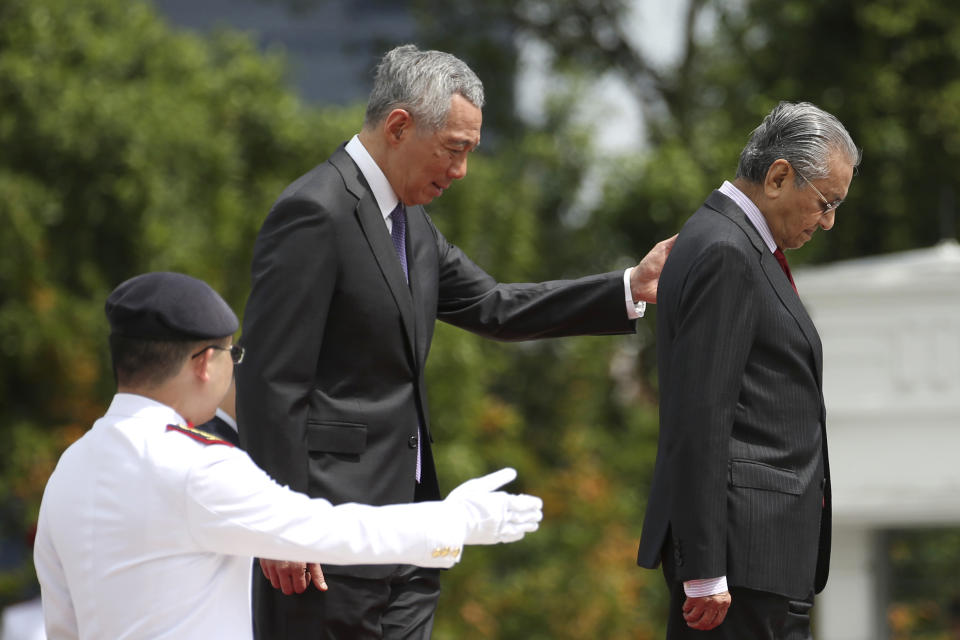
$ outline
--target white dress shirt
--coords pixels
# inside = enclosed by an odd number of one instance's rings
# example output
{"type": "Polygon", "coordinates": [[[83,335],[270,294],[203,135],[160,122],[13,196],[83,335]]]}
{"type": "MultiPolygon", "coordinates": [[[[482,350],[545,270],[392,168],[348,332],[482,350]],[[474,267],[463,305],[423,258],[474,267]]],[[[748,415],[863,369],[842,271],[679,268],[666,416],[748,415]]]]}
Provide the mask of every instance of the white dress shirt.
{"type": "Polygon", "coordinates": [[[777,247],[766,219],[754,202],[734,185],[728,181],[724,181],[718,190],[735,202],[751,222],[758,232],[771,254],[775,251],[777,247]]]}
{"type": "Polygon", "coordinates": [[[449,567],[458,562],[465,534],[464,523],[439,502],[374,507],[352,504],[333,506],[325,499],[313,499],[275,484],[242,450],[223,444],[208,444],[168,425],[185,423],[172,408],[138,395],[116,394],[106,415],[63,454],[44,491],[33,554],[42,594],[46,631],[50,640],[81,638],[106,640],[164,638],[178,639],[251,638],[250,585],[252,556],[334,564],[404,563],[430,567],[449,567]]]}

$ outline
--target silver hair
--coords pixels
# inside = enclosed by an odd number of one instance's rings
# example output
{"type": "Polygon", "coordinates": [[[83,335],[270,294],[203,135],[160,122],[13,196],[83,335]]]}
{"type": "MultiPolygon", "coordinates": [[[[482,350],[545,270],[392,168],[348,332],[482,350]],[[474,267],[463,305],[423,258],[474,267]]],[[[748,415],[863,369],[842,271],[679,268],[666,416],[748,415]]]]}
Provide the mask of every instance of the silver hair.
{"type": "Polygon", "coordinates": [[[420,51],[415,45],[407,44],[395,48],[384,55],[376,69],[374,83],[367,106],[364,127],[371,127],[381,123],[393,109],[400,108],[407,110],[418,124],[423,126],[426,131],[437,131],[446,124],[452,95],[459,94],[479,109],[483,108],[484,100],[483,84],[467,64],[451,54],[434,50],[420,51]]]}
{"type": "MultiPolygon", "coordinates": [[[[840,121],[833,115],[808,102],[780,102],[752,133],[740,156],[736,177],[758,184],[763,183],[769,168],[778,158],[786,159],[794,168],[795,172],[811,180],[824,178],[829,175],[829,158],[834,153],[842,153],[856,169],[861,159],[861,153],[840,121]]],[[[797,174],[795,181],[797,186],[801,186],[802,178],[797,174]]]]}

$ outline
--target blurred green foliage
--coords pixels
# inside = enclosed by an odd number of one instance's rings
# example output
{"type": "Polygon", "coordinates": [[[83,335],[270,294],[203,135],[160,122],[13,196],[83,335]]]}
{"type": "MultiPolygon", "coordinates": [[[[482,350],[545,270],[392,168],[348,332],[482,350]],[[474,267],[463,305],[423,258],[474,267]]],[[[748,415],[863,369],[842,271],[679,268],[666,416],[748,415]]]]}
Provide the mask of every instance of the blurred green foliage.
{"type": "MultiPolygon", "coordinates": [[[[641,152],[608,158],[606,199],[590,221],[610,236],[636,248],[677,229],[710,190],[735,173],[737,157],[752,130],[778,100],[811,101],[840,117],[864,152],[864,160],[833,231],[791,256],[791,262],[820,262],[929,246],[944,238],[956,238],[957,165],[960,154],[960,12],[953,4],[923,0],[743,0],[688,0],[680,28],[683,34],[678,59],[667,66],[653,62],[630,30],[629,0],[556,0],[551,2],[504,0],[409,0],[423,18],[423,38],[454,50],[463,39],[472,61],[494,77],[513,75],[516,56],[502,55],[503,43],[519,37],[536,37],[551,51],[551,68],[562,78],[598,78],[609,74],[626,80],[645,116],[648,147],[641,152]]],[[[580,99],[592,100],[588,89],[580,99]]]]}
{"type": "Polygon", "coordinates": [[[957,578],[957,569],[960,565],[960,528],[930,528],[918,530],[897,530],[889,532],[884,538],[885,554],[890,560],[888,583],[890,602],[886,612],[892,640],[955,640],[960,634],[960,582],[957,578]]]}
{"type": "Polygon", "coordinates": [[[933,245],[942,238],[957,238],[954,202],[958,186],[956,167],[959,153],[960,113],[956,78],[960,65],[960,49],[955,45],[960,28],[960,11],[952,5],[921,1],[904,3],[881,0],[862,2],[752,0],[743,9],[721,8],[718,3],[709,3],[718,13],[713,40],[693,42],[681,83],[686,89],[670,95],[670,108],[652,121],[659,141],[653,152],[639,162],[644,179],[632,181],[618,197],[645,204],[643,211],[613,214],[623,232],[635,236],[659,218],[683,220],[690,210],[691,190],[674,186],[714,185],[734,172],[736,157],[751,130],[778,100],[809,100],[835,114],[845,123],[863,152],[863,161],[846,203],[838,212],[836,226],[790,258],[795,262],[835,260],[933,245]]]}
{"type": "MultiPolygon", "coordinates": [[[[179,270],[206,279],[240,309],[246,295],[252,239],[269,204],[288,181],[314,164],[318,149],[331,149],[352,129],[362,110],[308,110],[284,85],[284,59],[260,54],[248,36],[224,32],[205,39],[172,31],[146,3],[121,0],[4,0],[0,5],[0,241],[0,502],[3,506],[3,538],[19,542],[35,518],[41,492],[58,453],[101,415],[114,386],[107,356],[103,301],[114,285],[147,270],[179,270]]],[[[1,600],[19,597],[21,584],[0,583],[1,600]]]]}
{"type": "MultiPolygon", "coordinates": [[[[407,0],[421,24],[420,43],[454,52],[469,62],[484,80],[488,94],[482,151],[470,159],[470,176],[428,208],[439,229],[494,275],[507,282],[555,278],[628,267],[658,239],[671,235],[720,181],[733,175],[739,150],[762,116],[780,99],[810,100],[839,115],[864,150],[864,163],[832,230],[790,260],[816,262],[924,246],[957,233],[949,218],[960,144],[960,7],[926,0],[800,0],[690,1],[681,58],[667,67],[652,66],[625,30],[625,0],[559,0],[550,3],[508,0],[407,0]],[[646,116],[649,143],[632,153],[612,155],[591,145],[591,134],[571,124],[571,104],[592,98],[587,81],[606,73],[626,78],[646,116]],[[520,122],[513,108],[518,36],[536,36],[550,47],[559,77],[543,123],[535,127],[520,122]],[[590,165],[604,176],[600,200],[583,204],[576,197],[590,165]]],[[[224,30],[204,37],[172,29],[145,2],[128,0],[0,0],[0,401],[0,535],[11,549],[28,537],[43,486],[58,454],[101,414],[114,388],[107,358],[103,300],[116,283],[146,270],[178,270],[205,278],[240,312],[246,299],[253,239],[272,201],[287,183],[326,157],[361,125],[363,108],[306,107],[287,87],[283,56],[259,53],[250,36],[224,30]]],[[[471,549],[459,567],[447,573],[434,633],[437,638],[643,639],[661,637],[665,594],[660,574],[635,567],[635,553],[657,441],[653,320],[648,318],[633,337],[565,339],[504,346],[438,325],[428,372],[439,471],[446,490],[465,478],[509,464],[521,471],[513,488],[544,496],[546,519],[538,533],[516,545],[471,549]]],[[[22,596],[32,581],[32,569],[6,562],[0,568],[0,605],[22,596]]],[[[326,0],[281,0],[303,6],[326,0]]]]}

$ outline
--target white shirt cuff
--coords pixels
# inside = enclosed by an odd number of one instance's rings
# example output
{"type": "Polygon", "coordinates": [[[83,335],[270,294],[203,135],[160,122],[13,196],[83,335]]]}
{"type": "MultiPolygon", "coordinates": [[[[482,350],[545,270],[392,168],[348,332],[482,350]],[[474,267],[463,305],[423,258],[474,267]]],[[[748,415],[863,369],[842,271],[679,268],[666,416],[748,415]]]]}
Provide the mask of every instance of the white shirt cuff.
{"type": "Polygon", "coordinates": [[[633,319],[637,319],[643,317],[646,309],[646,302],[642,301],[635,303],[632,298],[632,292],[630,286],[630,275],[634,267],[625,270],[623,278],[625,295],[626,309],[628,318],[633,319]]]}
{"type": "Polygon", "coordinates": [[[726,576],[722,576],[717,578],[703,579],[697,579],[684,581],[684,591],[687,597],[703,597],[718,594],[728,591],[726,576]]]}

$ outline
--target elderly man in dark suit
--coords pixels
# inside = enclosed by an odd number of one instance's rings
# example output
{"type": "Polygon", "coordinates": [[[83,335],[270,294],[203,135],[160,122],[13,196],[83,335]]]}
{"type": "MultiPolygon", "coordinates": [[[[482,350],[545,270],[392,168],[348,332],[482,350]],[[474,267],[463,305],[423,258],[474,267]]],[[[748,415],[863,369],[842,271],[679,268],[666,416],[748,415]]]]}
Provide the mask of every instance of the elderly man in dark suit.
{"type": "MultiPolygon", "coordinates": [[[[381,505],[439,498],[423,373],[437,318],[493,339],[516,340],[584,334],[630,334],[646,302],[655,302],[657,279],[672,240],[660,243],[634,268],[574,280],[529,284],[500,284],[442,236],[422,207],[467,174],[467,156],[479,143],[484,97],[482,84],[470,68],[452,55],[405,45],[388,52],[379,64],[362,131],[324,162],[291,184],[281,195],[262,226],[254,250],[251,293],[245,312],[243,339],[248,358],[237,371],[240,441],[257,463],[281,483],[337,504],[350,501],[381,505]]],[[[260,559],[265,578],[254,582],[255,623],[260,639],[289,638],[429,638],[439,590],[439,571],[408,566],[323,566],[328,590],[309,589],[307,576],[317,577],[319,566],[260,559]]]]}
{"type": "Polygon", "coordinates": [[[801,247],[819,230],[833,227],[835,212],[846,195],[861,154],[840,121],[809,103],[781,103],[762,121],[743,150],[734,183],[725,182],[685,224],[664,267],[658,290],[657,348],[660,385],[660,436],[657,459],[638,555],[638,564],[653,569],[661,562],[671,595],[667,638],[786,639],[809,639],[813,595],[825,586],[830,552],[830,484],[821,378],[822,356],[820,339],[798,295],[782,250],[801,247]]]}

